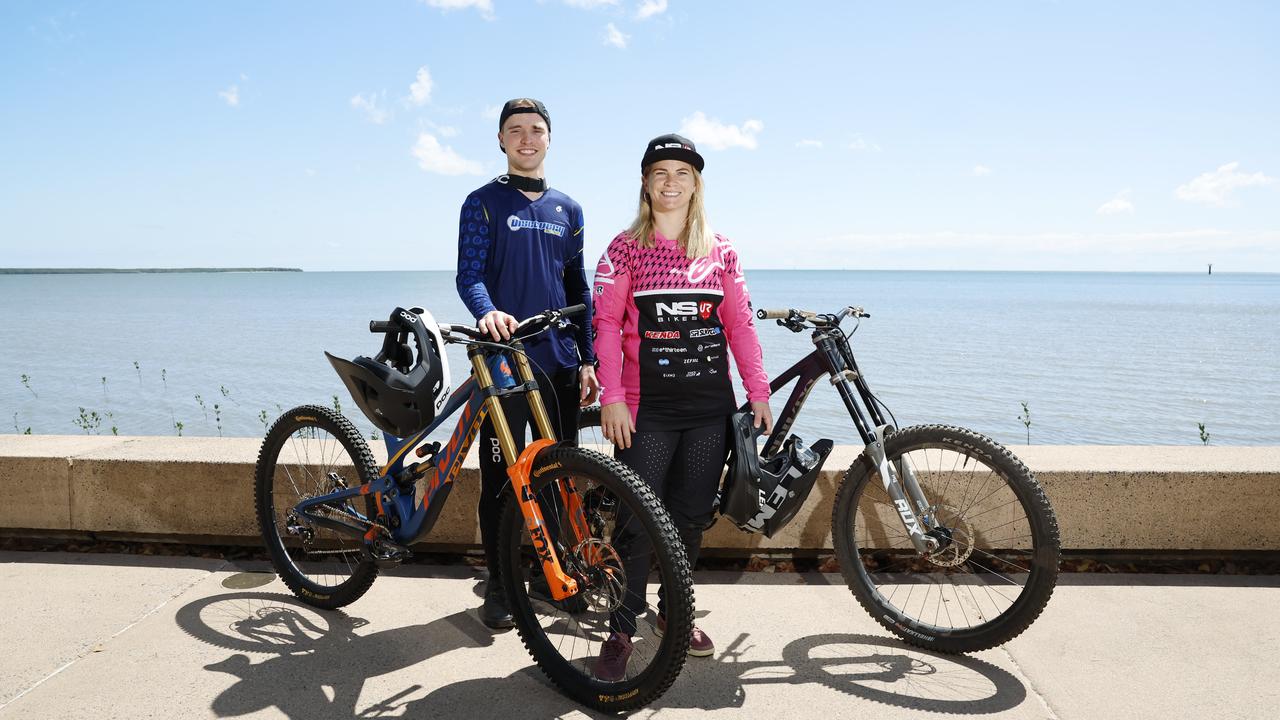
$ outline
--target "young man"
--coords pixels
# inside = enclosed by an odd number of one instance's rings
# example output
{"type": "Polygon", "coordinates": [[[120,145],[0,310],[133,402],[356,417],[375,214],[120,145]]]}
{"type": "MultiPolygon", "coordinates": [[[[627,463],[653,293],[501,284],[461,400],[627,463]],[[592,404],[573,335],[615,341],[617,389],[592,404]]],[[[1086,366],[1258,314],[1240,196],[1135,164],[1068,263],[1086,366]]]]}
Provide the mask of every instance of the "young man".
{"type": "MultiPolygon", "coordinates": [[[[499,116],[498,145],[507,158],[507,173],[471,193],[464,203],[460,219],[457,287],[461,298],[476,319],[479,328],[496,339],[508,339],[518,320],[542,311],[582,303],[590,308],[591,296],[583,265],[583,219],[581,207],[566,195],[546,185],[543,165],[550,142],[550,119],[545,106],[537,100],[522,98],[506,102],[499,116]]],[[[591,317],[589,312],[574,319],[577,331],[552,330],[524,341],[558,439],[576,438],[579,407],[594,403],[599,391],[590,336],[591,317]]],[[[506,465],[491,423],[486,419],[478,442],[482,482],[478,515],[489,574],[480,618],[488,628],[505,628],[513,624],[497,574],[497,529],[501,494],[507,482],[506,465]]],[[[523,449],[526,426],[531,426],[529,407],[523,395],[502,401],[518,448],[523,449]]]]}

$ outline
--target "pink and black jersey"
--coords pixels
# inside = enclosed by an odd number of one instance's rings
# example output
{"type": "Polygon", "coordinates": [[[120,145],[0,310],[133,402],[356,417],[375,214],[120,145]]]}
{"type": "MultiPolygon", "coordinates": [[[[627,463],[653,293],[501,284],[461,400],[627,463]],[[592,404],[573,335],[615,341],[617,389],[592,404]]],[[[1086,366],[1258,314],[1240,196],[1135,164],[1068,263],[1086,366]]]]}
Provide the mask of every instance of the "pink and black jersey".
{"type": "Polygon", "coordinates": [[[709,256],[690,260],[676,242],[657,235],[654,249],[642,249],[624,233],[613,240],[597,265],[595,280],[595,350],[598,358],[602,405],[626,401],[639,430],[668,430],[695,427],[719,420],[737,409],[727,356],[732,353],[750,401],[768,401],[769,389],[745,283],[736,252],[727,240],[717,235],[709,256]]]}

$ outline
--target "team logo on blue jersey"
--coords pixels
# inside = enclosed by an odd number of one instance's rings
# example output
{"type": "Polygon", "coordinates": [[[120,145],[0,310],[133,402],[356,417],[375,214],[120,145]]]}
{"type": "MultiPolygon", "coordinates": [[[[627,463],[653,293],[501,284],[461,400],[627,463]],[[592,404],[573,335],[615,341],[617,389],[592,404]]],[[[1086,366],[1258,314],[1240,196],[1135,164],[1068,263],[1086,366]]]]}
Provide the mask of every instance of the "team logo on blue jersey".
{"type": "Polygon", "coordinates": [[[507,226],[512,231],[523,229],[539,230],[561,238],[565,234],[567,227],[560,224],[541,221],[529,220],[525,220],[520,218],[515,215],[510,215],[507,220],[507,226]]]}

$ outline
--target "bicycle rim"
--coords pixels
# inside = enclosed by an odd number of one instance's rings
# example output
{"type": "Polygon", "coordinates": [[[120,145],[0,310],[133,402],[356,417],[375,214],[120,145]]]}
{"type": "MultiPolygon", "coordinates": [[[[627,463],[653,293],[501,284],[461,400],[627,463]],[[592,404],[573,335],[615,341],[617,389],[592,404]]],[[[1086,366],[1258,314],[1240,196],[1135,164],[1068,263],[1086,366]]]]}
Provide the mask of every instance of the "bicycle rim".
{"type": "Polygon", "coordinates": [[[878,473],[868,473],[856,492],[852,528],[852,557],[858,557],[855,592],[877,619],[906,640],[947,651],[966,652],[1001,644],[1024,630],[1043,608],[1055,583],[1058,553],[1057,524],[1041,490],[1025,467],[994,441],[961,429],[934,426],[908,429],[891,437],[886,449],[891,461],[905,464],[915,475],[932,507],[920,524],[943,539],[943,548],[926,556],[915,551],[897,509],[885,490],[878,473]]]}
{"type": "MultiPolygon", "coordinates": [[[[334,595],[371,580],[377,569],[363,555],[363,541],[359,535],[341,532],[314,522],[294,509],[300,502],[345,488],[358,487],[376,473],[367,447],[349,422],[338,422],[325,408],[307,407],[286,413],[269,432],[259,463],[259,512],[264,534],[277,570],[286,584],[303,598],[323,602],[335,600],[334,595]]],[[[375,517],[376,507],[372,497],[357,497],[315,509],[311,512],[357,524],[375,517]]]]}
{"type": "Polygon", "coordinates": [[[542,567],[535,563],[528,531],[513,503],[509,503],[510,514],[504,514],[503,554],[504,578],[519,579],[507,593],[525,644],[548,676],[569,694],[591,707],[618,710],[645,705],[668,688],[683,664],[692,626],[692,589],[688,566],[676,530],[648,487],[617,461],[579,449],[557,451],[553,461],[562,464],[562,471],[533,485],[540,498],[545,515],[559,517],[553,539],[562,564],[580,584],[581,592],[569,600],[554,601],[543,587],[542,567]],[[649,579],[635,619],[632,651],[623,679],[607,683],[598,675],[596,662],[611,632],[610,617],[628,595],[624,563],[634,555],[620,539],[625,531],[637,531],[647,536],[655,550],[651,555],[649,579]],[[558,491],[560,484],[571,481],[584,502],[591,538],[579,544],[571,539],[566,509],[558,491]],[[659,586],[666,588],[665,619],[671,631],[662,633],[658,629],[659,586]],[[600,467],[626,472],[631,478],[623,481],[601,476],[600,467]]]}

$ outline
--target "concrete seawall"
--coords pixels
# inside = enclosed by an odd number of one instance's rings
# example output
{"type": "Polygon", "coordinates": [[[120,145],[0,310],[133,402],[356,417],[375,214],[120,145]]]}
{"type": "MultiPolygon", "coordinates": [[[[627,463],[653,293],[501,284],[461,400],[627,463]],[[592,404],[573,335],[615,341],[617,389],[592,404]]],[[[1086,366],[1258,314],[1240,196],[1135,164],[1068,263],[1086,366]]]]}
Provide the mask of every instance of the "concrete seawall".
{"type": "MultiPolygon", "coordinates": [[[[114,537],[253,544],[259,543],[253,507],[253,472],[260,441],[256,438],[205,438],[0,435],[0,533],[42,535],[98,533],[114,537]]],[[[1058,515],[1064,549],[1143,551],[1280,551],[1280,447],[1058,446],[1018,446],[1010,448],[1031,468],[1045,488],[1058,515]]],[[[830,522],[832,501],[844,473],[860,449],[840,446],[833,452],[807,504],[787,528],[772,539],[743,533],[721,521],[706,535],[705,548],[730,550],[771,549],[831,549],[830,522]]],[[[466,465],[444,511],[427,540],[431,545],[478,547],[475,508],[479,482],[473,454],[466,465]]]]}

